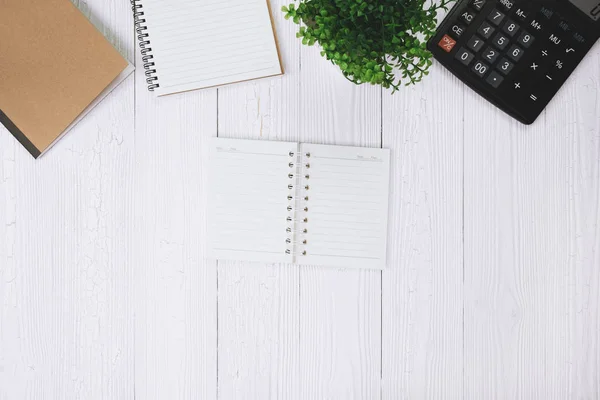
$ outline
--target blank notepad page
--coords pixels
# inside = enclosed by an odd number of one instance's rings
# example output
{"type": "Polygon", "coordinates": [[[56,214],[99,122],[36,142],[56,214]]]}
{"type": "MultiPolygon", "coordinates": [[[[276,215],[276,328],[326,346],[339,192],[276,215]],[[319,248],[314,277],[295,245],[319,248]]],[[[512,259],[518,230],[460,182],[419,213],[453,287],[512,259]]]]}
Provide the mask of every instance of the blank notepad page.
{"type": "Polygon", "coordinates": [[[389,185],[390,158],[389,150],[365,148],[302,144],[301,151],[303,158],[302,182],[300,199],[304,202],[299,208],[303,214],[298,218],[299,224],[298,228],[299,240],[302,246],[298,256],[298,262],[302,264],[361,268],[384,269],[386,264],[386,255],[389,185]]]}
{"type": "Polygon", "coordinates": [[[210,155],[211,161],[208,230],[208,241],[211,258],[230,260],[238,260],[293,263],[292,244],[285,241],[291,241],[293,222],[288,208],[293,202],[294,183],[289,164],[297,150],[297,143],[252,141],[214,138],[212,143],[210,155]]]}
{"type": "Polygon", "coordinates": [[[159,86],[156,90],[158,95],[162,95],[237,82],[281,74],[282,70],[279,57],[267,0],[142,0],[144,17],[154,63],[159,86]]]}

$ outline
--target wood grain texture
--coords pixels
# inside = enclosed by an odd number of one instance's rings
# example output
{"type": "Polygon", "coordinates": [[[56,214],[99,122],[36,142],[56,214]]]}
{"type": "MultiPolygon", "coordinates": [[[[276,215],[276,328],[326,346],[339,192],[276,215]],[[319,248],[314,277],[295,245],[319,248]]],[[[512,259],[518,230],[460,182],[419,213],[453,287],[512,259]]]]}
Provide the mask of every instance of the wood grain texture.
{"type": "Polygon", "coordinates": [[[402,88],[400,92],[392,95],[386,93],[383,98],[383,146],[392,150],[392,167],[388,267],[383,273],[382,308],[383,399],[461,399],[463,390],[463,290],[462,201],[463,154],[462,103],[461,84],[444,69],[436,65],[427,79],[418,86],[402,88]],[[449,90],[439,91],[443,84],[449,90]]]}
{"type": "MultiPolygon", "coordinates": [[[[130,237],[128,205],[132,203],[133,119],[133,78],[129,78],[112,93],[46,155],[35,162],[4,128],[0,129],[0,288],[0,399],[86,399],[131,398],[133,394],[133,299],[129,290],[132,280],[132,267],[127,263],[128,251],[127,242],[130,237]]],[[[130,8],[124,2],[113,0],[91,0],[77,5],[126,57],[133,57],[130,8]]]]}
{"type": "MultiPolygon", "coordinates": [[[[0,126],[0,400],[31,399],[289,399],[293,400],[354,399],[495,399],[592,400],[600,398],[600,46],[596,46],[537,123],[528,128],[510,120],[436,65],[427,81],[392,96],[373,87],[354,87],[313,48],[303,47],[295,37],[297,26],[283,19],[279,9],[288,0],[271,0],[286,72],[283,77],[156,99],[147,92],[137,48],[137,77],[128,79],[43,158],[36,161],[0,126]],[[382,272],[241,263],[221,263],[205,260],[208,139],[219,136],[391,148],[392,160],[388,270],[382,272]]],[[[89,0],[76,3],[130,61],[136,58],[129,2],[117,0],[89,0]]]]}
{"type": "Polygon", "coordinates": [[[133,250],[130,263],[136,266],[135,277],[136,300],[135,319],[135,398],[146,399],[215,399],[217,395],[217,281],[216,261],[205,260],[206,210],[206,193],[208,142],[217,132],[216,89],[192,92],[157,98],[147,91],[141,59],[138,53],[136,78],[135,192],[137,196],[132,208],[135,239],[131,240],[133,250]]]}
{"type": "Polygon", "coordinates": [[[598,399],[599,354],[598,285],[598,202],[600,155],[600,106],[597,100],[599,87],[598,46],[532,127],[517,124],[469,92],[465,96],[465,399],[598,399]]]}
{"type": "MultiPolygon", "coordinates": [[[[254,263],[219,262],[219,369],[219,399],[299,399],[299,267],[291,265],[269,265],[254,263]]],[[[219,137],[292,141],[298,141],[301,136],[299,121],[299,43],[295,36],[298,27],[284,19],[280,9],[288,0],[271,1],[272,14],[278,38],[283,65],[286,72],[284,76],[245,83],[219,89],[219,137]]]]}
{"type": "MultiPolygon", "coordinates": [[[[379,399],[381,375],[381,271],[333,269],[305,266],[300,269],[300,323],[301,399],[379,399]]],[[[381,90],[375,87],[365,86],[358,87],[347,81],[336,67],[321,58],[319,48],[303,46],[301,50],[301,95],[300,109],[302,140],[309,143],[381,147],[381,90]]]]}

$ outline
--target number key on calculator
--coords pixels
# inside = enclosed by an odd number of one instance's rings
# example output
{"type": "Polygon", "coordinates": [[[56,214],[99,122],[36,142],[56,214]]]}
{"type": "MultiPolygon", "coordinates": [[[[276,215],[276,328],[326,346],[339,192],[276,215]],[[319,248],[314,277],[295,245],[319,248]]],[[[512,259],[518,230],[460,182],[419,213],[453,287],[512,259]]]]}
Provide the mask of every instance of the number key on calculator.
{"type": "Polygon", "coordinates": [[[437,33],[428,43],[428,47],[438,61],[479,94],[513,117],[526,124],[533,123],[572,73],[600,36],[600,0],[459,0],[439,27],[437,33]]]}

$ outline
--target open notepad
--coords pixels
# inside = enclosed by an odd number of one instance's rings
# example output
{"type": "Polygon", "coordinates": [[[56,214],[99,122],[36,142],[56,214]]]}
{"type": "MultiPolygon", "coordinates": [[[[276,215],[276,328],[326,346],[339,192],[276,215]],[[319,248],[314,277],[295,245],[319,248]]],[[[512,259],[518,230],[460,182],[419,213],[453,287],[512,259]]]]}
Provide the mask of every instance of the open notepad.
{"type": "Polygon", "coordinates": [[[155,91],[159,96],[282,74],[282,70],[268,4],[266,0],[134,0],[136,23],[150,90],[155,91]]]}
{"type": "Polygon", "coordinates": [[[384,269],[386,264],[386,253],[390,162],[389,150],[280,142],[254,141],[216,138],[211,142],[210,163],[211,167],[208,218],[208,245],[211,259],[291,263],[340,267],[384,269]]]}

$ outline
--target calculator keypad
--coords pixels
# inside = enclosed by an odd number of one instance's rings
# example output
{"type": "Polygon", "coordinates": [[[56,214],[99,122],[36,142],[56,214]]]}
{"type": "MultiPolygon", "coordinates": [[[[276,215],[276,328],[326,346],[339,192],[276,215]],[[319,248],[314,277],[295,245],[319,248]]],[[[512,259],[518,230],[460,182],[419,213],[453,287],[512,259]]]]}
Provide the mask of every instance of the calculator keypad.
{"type": "Polygon", "coordinates": [[[499,56],[500,52],[490,47],[489,47],[484,51],[483,55],[483,59],[487,62],[491,64],[492,64],[496,61],[499,56]]]}
{"type": "Polygon", "coordinates": [[[463,65],[467,66],[474,60],[475,56],[470,52],[464,48],[461,48],[456,54],[455,58],[460,61],[463,65]]]}
{"type": "Polygon", "coordinates": [[[477,33],[481,36],[486,39],[488,39],[492,36],[496,29],[489,23],[487,21],[483,23],[482,23],[480,27],[478,28],[477,33]]]}
{"type": "Polygon", "coordinates": [[[517,45],[513,44],[508,51],[507,54],[514,62],[518,62],[522,58],[524,54],[524,50],[517,45]]]}
{"type": "Polygon", "coordinates": [[[505,14],[496,9],[495,9],[488,15],[488,20],[494,24],[494,25],[499,26],[505,18],[505,14]]]}
{"type": "MultiPolygon", "coordinates": [[[[588,50],[588,39],[580,30],[575,28],[576,24],[554,9],[554,3],[545,1],[492,0],[459,0],[458,10],[452,14],[451,18],[437,44],[445,53],[449,53],[457,68],[464,68],[466,74],[471,76],[470,80],[476,81],[514,107],[522,107],[516,100],[525,102],[525,106],[535,107],[540,104],[539,113],[560,87],[588,50]],[[551,8],[544,4],[552,4],[551,8]]],[[[445,64],[452,64],[449,60],[445,64]]]]}
{"type": "Polygon", "coordinates": [[[523,31],[520,35],[517,40],[517,43],[521,46],[525,48],[529,48],[533,43],[535,39],[532,35],[525,31],[523,31]]]}
{"type": "Polygon", "coordinates": [[[486,2],[486,0],[471,0],[470,3],[471,7],[477,11],[481,11],[486,2]]]}
{"type": "Polygon", "coordinates": [[[486,80],[488,84],[495,88],[498,88],[503,81],[504,79],[498,72],[494,71],[492,71],[486,80]]]}
{"type": "Polygon", "coordinates": [[[485,43],[485,40],[476,35],[475,35],[471,37],[471,38],[467,43],[468,48],[475,52],[479,52],[483,47],[485,43]]]}
{"type": "Polygon", "coordinates": [[[500,50],[504,50],[508,45],[510,43],[510,39],[503,34],[502,33],[498,33],[493,40],[492,44],[497,48],[500,50]]]}
{"type": "Polygon", "coordinates": [[[502,74],[507,75],[511,72],[515,65],[514,63],[510,61],[506,58],[502,58],[498,64],[496,65],[496,69],[502,73],[502,74]]]}
{"type": "Polygon", "coordinates": [[[511,20],[510,20],[503,26],[503,31],[511,37],[514,37],[517,32],[519,31],[520,27],[517,23],[511,20]]]}

